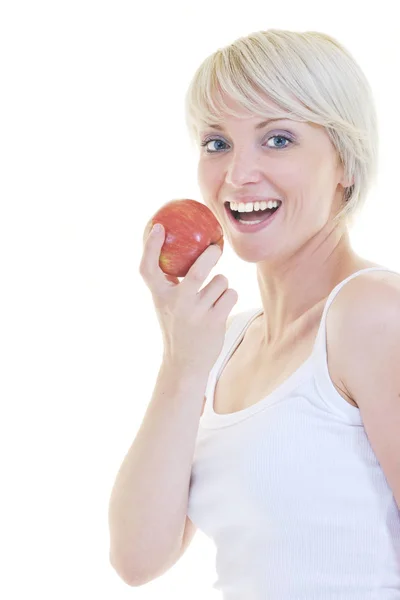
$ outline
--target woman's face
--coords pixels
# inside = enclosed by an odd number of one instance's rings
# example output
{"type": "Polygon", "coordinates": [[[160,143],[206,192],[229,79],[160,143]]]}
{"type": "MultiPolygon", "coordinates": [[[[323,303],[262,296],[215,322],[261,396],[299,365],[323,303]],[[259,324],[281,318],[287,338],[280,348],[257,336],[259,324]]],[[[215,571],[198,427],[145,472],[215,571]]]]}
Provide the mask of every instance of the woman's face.
{"type": "MultiPolygon", "coordinates": [[[[261,127],[259,125],[264,119],[242,111],[243,120],[227,115],[222,124],[223,131],[210,126],[200,132],[200,143],[207,144],[200,147],[200,156],[198,166],[198,182],[204,201],[218,219],[230,244],[240,257],[250,262],[265,260],[282,251],[292,253],[326,227],[328,232],[331,219],[339,209],[343,201],[343,169],[338,159],[336,151],[324,128],[313,124],[288,120],[273,121],[261,127]],[[280,199],[283,203],[273,221],[268,227],[252,234],[238,232],[230,222],[225,204],[229,201],[240,201],[243,197],[260,196],[267,199],[280,199]]],[[[230,106],[238,111],[238,106],[229,101],[230,106]]],[[[275,107],[270,101],[268,106],[275,107]]]]}

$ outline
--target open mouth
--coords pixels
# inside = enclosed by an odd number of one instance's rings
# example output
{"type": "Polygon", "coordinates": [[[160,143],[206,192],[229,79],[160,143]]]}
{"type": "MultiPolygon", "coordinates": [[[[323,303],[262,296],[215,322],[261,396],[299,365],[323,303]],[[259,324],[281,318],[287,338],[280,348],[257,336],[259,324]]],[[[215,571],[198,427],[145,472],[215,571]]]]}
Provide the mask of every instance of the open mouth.
{"type": "Polygon", "coordinates": [[[265,221],[270,217],[276,212],[278,211],[282,203],[280,203],[277,207],[273,208],[268,208],[261,210],[253,210],[249,212],[240,212],[236,210],[232,210],[229,202],[226,202],[225,205],[226,210],[231,214],[234,219],[240,222],[245,223],[259,223],[265,221]]]}

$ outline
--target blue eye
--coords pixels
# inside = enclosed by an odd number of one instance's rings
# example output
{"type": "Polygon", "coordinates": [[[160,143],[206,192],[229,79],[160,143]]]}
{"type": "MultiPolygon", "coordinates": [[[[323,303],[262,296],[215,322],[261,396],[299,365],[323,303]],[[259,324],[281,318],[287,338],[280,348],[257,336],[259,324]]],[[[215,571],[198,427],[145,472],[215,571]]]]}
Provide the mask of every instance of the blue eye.
{"type": "Polygon", "coordinates": [[[292,144],[292,140],[282,135],[276,135],[269,138],[268,141],[272,139],[285,140],[290,143],[286,144],[288,145],[282,146],[283,145],[277,146],[267,146],[271,148],[271,147],[279,149],[280,148],[286,148],[291,142],[292,144]]]}
{"type": "MultiPolygon", "coordinates": [[[[223,145],[225,142],[218,138],[210,138],[206,140],[201,144],[202,147],[207,147],[208,144],[212,142],[222,142],[223,145]]],[[[206,148],[206,152],[209,153],[214,153],[216,152],[211,150],[211,151],[207,148],[206,148]]]]}
{"type": "MultiPolygon", "coordinates": [[[[281,135],[275,135],[268,138],[267,143],[272,139],[284,140],[288,142],[285,146],[281,145],[275,146],[268,146],[269,148],[280,149],[284,149],[294,142],[285,136],[281,135]]],[[[219,142],[225,145],[225,142],[219,138],[213,137],[214,138],[209,138],[203,141],[201,144],[202,147],[206,147],[206,152],[210,154],[215,153],[219,153],[219,150],[209,150],[207,147],[211,142],[219,142]]]]}

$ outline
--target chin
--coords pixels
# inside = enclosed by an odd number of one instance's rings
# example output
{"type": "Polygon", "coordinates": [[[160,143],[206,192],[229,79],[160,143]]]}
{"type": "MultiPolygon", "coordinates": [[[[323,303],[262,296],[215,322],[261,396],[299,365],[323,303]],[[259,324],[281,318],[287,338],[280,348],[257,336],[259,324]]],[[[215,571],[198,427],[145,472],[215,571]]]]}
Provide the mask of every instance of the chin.
{"type": "Polygon", "coordinates": [[[256,264],[262,262],[271,262],[280,254],[275,250],[271,249],[271,251],[265,248],[257,247],[250,247],[247,243],[246,245],[232,244],[230,239],[230,244],[233,250],[238,257],[244,261],[250,263],[256,264]]]}

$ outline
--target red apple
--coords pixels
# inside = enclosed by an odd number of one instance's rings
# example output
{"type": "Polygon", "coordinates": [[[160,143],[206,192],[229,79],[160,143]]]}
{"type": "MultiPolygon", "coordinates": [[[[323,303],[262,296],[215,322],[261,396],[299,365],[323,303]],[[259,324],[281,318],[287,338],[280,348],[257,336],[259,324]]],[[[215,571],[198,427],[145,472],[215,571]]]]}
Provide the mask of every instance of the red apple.
{"type": "Polygon", "coordinates": [[[183,278],[193,264],[209,245],[216,244],[223,250],[224,240],[221,225],[212,212],[207,206],[197,201],[189,199],[182,199],[169,201],[159,209],[148,222],[144,231],[144,239],[146,239],[151,229],[155,223],[161,223],[165,230],[165,240],[160,253],[159,266],[165,274],[183,278]]]}

